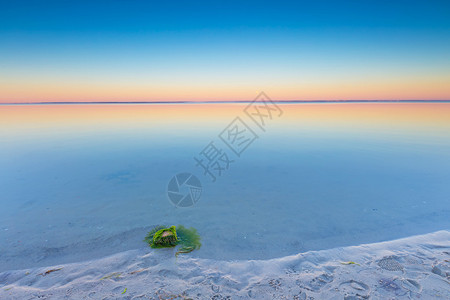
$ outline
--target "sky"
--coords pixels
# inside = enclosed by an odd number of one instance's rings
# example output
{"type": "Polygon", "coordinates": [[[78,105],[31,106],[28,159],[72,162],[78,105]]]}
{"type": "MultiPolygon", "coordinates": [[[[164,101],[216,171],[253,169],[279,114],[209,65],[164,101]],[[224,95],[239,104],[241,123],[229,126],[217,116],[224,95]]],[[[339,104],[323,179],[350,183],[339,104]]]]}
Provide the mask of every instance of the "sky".
{"type": "Polygon", "coordinates": [[[274,100],[450,100],[450,1],[153,1],[0,1],[0,102],[135,101],[179,101],[252,100],[262,90],[274,100]]]}

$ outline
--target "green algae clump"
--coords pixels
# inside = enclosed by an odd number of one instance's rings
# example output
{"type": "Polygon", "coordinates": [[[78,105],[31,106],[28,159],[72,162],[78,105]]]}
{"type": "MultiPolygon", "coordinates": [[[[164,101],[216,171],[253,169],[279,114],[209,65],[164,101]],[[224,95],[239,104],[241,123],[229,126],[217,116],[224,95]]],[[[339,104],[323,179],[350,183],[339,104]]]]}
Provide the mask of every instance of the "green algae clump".
{"type": "Polygon", "coordinates": [[[188,229],[181,225],[180,224],[177,228],[178,237],[179,239],[179,243],[181,246],[178,252],[183,253],[187,253],[192,251],[201,247],[200,237],[196,229],[192,227],[188,229]]]}
{"type": "Polygon", "coordinates": [[[181,253],[188,253],[201,247],[200,237],[195,228],[186,228],[182,225],[176,226],[178,227],[173,226],[169,227],[163,226],[157,226],[149,232],[144,240],[146,242],[153,248],[161,248],[174,247],[180,245],[179,250],[176,252],[176,256],[181,253]]]}
{"type": "Polygon", "coordinates": [[[152,248],[160,248],[173,247],[177,245],[178,243],[178,239],[175,226],[172,226],[168,228],[164,228],[158,227],[149,232],[145,240],[149,243],[152,248]]]}

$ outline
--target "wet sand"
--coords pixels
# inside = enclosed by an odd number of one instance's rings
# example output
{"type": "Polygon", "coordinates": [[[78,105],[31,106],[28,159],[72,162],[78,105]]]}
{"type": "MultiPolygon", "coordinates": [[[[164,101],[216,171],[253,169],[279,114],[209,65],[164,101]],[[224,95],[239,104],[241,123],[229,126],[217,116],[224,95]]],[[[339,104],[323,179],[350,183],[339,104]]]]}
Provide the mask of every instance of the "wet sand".
{"type": "Polygon", "coordinates": [[[265,260],[223,261],[193,258],[188,255],[181,255],[175,258],[175,249],[161,249],[155,250],[148,248],[126,251],[103,258],[84,262],[51,266],[49,267],[0,272],[0,299],[7,299],[349,299],[450,299],[450,231],[438,231],[438,232],[386,242],[308,252],[276,259],[265,260]]]}

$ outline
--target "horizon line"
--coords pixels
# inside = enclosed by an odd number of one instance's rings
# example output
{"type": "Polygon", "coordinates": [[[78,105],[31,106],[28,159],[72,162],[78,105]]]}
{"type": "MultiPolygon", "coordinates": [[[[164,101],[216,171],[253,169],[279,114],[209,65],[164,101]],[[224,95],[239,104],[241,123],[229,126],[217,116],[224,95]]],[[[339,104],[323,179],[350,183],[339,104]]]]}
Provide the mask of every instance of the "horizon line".
{"type": "MultiPolygon", "coordinates": [[[[85,105],[108,104],[228,104],[250,103],[255,102],[263,102],[265,101],[249,100],[221,100],[215,101],[211,100],[205,101],[185,101],[179,100],[181,101],[89,101],[85,102],[81,101],[57,101],[53,102],[49,101],[35,102],[0,102],[0,105],[80,105],[87,104],[85,105]]],[[[450,103],[450,99],[448,100],[269,100],[272,102],[279,104],[290,104],[313,103],[450,103]]]]}

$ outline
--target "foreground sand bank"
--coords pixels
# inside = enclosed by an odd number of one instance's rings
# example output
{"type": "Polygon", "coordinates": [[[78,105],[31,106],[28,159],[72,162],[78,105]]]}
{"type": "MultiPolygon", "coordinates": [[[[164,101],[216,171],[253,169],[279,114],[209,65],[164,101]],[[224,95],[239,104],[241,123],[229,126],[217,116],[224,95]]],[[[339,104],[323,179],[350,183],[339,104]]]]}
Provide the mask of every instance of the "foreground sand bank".
{"type": "Polygon", "coordinates": [[[310,252],[271,260],[230,262],[191,258],[187,255],[175,258],[173,249],[153,250],[149,248],[127,251],[100,259],[84,262],[32,269],[8,271],[0,273],[0,299],[249,299],[428,299],[450,299],[450,230],[438,232],[387,242],[310,252]]]}

